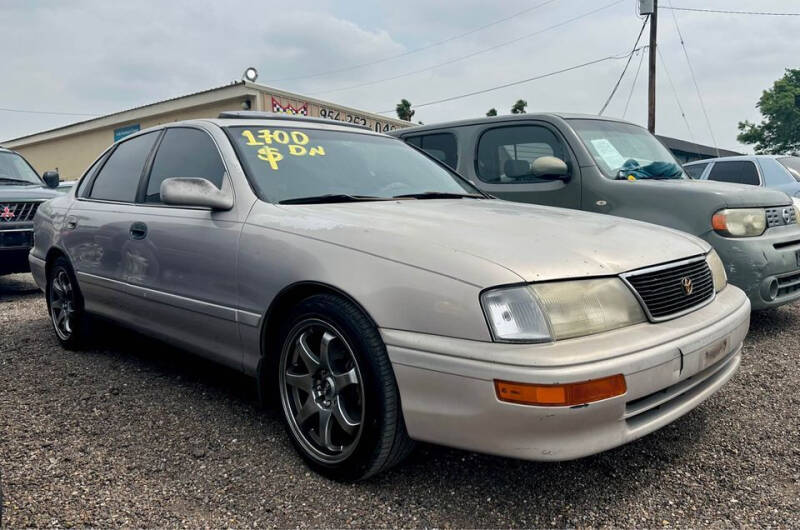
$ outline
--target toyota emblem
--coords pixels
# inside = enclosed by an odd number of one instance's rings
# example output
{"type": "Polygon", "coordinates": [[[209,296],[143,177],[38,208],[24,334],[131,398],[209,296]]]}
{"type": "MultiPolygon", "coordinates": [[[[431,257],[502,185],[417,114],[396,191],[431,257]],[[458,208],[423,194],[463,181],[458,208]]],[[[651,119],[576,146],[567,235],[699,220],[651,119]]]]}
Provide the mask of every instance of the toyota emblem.
{"type": "Polygon", "coordinates": [[[684,277],[681,281],[681,284],[685,294],[688,296],[692,294],[693,292],[693,284],[692,279],[688,277],[684,277]]]}
{"type": "Polygon", "coordinates": [[[785,207],[782,211],[782,215],[784,222],[786,225],[790,224],[791,218],[791,213],[790,209],[786,208],[785,207]]]}

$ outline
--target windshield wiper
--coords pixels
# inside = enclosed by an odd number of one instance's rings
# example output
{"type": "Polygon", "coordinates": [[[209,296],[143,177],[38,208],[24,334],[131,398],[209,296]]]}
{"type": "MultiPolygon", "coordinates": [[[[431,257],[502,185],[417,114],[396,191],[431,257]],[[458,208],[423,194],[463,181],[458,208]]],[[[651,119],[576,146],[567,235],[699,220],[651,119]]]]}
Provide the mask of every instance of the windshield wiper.
{"type": "Polygon", "coordinates": [[[278,202],[278,204],[312,204],[335,203],[356,202],[379,201],[393,200],[392,198],[384,197],[341,194],[325,194],[325,195],[302,197],[283,200],[278,202]]]}
{"type": "Polygon", "coordinates": [[[443,192],[424,192],[422,193],[417,193],[397,195],[392,198],[397,199],[409,198],[420,199],[457,199],[464,198],[483,199],[487,197],[477,194],[466,194],[443,192]]]}
{"type": "Polygon", "coordinates": [[[5,182],[19,182],[28,184],[33,185],[37,184],[35,183],[24,179],[20,179],[8,177],[0,177],[0,181],[5,182]]]}

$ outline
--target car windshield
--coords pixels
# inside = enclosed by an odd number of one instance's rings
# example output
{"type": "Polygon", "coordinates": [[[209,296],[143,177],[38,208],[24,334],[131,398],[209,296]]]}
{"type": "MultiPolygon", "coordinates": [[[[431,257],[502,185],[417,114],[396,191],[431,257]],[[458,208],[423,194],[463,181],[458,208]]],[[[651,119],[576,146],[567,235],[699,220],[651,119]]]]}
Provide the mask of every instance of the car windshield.
{"type": "Polygon", "coordinates": [[[417,198],[439,198],[443,195],[455,197],[477,195],[482,197],[479,191],[453,173],[397,139],[354,132],[255,125],[251,127],[230,127],[226,129],[238,152],[249,178],[262,200],[273,202],[301,201],[306,198],[324,198],[331,202],[338,200],[374,200],[405,196],[417,198]]]}
{"type": "Polygon", "coordinates": [[[17,183],[23,183],[41,185],[42,182],[36,173],[23,157],[16,153],[4,151],[0,153],[0,185],[5,185],[17,183]]]}
{"type": "Polygon", "coordinates": [[[784,157],[776,159],[780,164],[784,166],[796,181],[800,182],[800,157],[784,157]]]}
{"type": "Polygon", "coordinates": [[[601,120],[581,119],[573,119],[568,121],[577,133],[603,173],[609,178],[634,180],[639,179],[684,179],[688,178],[667,148],[646,130],[638,126],[625,123],[601,120]]]}

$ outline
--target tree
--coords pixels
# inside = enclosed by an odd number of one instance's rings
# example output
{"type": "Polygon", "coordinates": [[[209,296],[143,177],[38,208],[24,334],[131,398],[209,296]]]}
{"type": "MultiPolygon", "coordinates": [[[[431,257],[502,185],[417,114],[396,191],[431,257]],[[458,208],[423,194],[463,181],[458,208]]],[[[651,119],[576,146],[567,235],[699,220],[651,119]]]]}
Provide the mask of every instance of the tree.
{"type": "Polygon", "coordinates": [[[800,69],[786,69],[785,75],[774,83],[772,88],[764,91],[756,106],[764,118],[760,124],[755,124],[748,121],[739,122],[738,128],[741,132],[737,136],[738,141],[745,144],[755,144],[754,151],[759,154],[778,154],[795,153],[800,151],[800,69]]]}
{"type": "Polygon", "coordinates": [[[522,114],[526,113],[527,101],[520,99],[512,106],[511,111],[512,114],[522,114]]]}
{"type": "Polygon", "coordinates": [[[497,116],[497,111],[495,108],[491,108],[486,114],[487,117],[493,116],[497,116]]]}
{"type": "Polygon", "coordinates": [[[402,99],[400,103],[398,103],[396,107],[396,111],[398,118],[407,121],[411,121],[411,119],[414,115],[415,111],[411,109],[411,104],[407,99],[402,99]]]}

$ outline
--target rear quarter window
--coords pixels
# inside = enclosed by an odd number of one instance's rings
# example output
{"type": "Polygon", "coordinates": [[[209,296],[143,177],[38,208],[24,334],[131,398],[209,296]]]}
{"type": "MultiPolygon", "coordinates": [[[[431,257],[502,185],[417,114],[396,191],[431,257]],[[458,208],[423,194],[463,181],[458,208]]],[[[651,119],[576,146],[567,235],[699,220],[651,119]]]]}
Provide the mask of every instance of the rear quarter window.
{"type": "Polygon", "coordinates": [[[690,177],[694,179],[699,179],[704,171],[708,165],[708,163],[704,163],[702,164],[697,164],[687,165],[683,167],[685,173],[690,177]]]}

